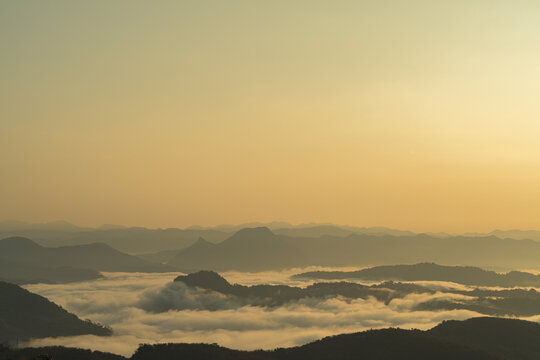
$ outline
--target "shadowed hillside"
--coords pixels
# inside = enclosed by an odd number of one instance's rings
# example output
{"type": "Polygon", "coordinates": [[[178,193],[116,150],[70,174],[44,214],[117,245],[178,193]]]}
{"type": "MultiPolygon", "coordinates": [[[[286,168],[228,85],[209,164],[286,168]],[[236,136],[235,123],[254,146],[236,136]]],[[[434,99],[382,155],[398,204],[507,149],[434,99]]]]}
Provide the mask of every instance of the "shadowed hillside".
{"type": "MultiPolygon", "coordinates": [[[[474,348],[466,344],[448,339],[441,335],[434,336],[428,331],[392,329],[382,329],[328,337],[302,346],[278,349],[271,351],[240,351],[228,349],[217,345],[201,344],[176,344],[144,345],[140,347],[132,357],[133,360],[147,360],[160,358],[164,360],[181,359],[187,359],[200,360],[205,359],[228,360],[236,359],[255,360],[295,360],[300,359],[329,360],[352,359],[407,359],[415,360],[432,359],[453,360],[457,359],[492,360],[504,358],[489,353],[481,346],[474,348]]],[[[501,346],[508,349],[512,356],[506,359],[528,359],[512,352],[512,344],[504,341],[501,346]]],[[[523,352],[529,352],[530,348],[524,348],[523,352]]]]}
{"type": "Polygon", "coordinates": [[[126,360],[125,357],[118,355],[104,352],[87,350],[88,349],[70,348],[59,346],[54,346],[35,348],[12,349],[0,345],[0,360],[126,360]]]}
{"type": "Polygon", "coordinates": [[[112,334],[111,330],[88,321],[83,321],[73,314],[70,313],[43,297],[23,289],[16,285],[3,282],[0,282],[0,342],[6,342],[21,339],[49,337],[77,335],[91,334],[104,336],[112,334]]]}
{"type": "Polygon", "coordinates": [[[531,360],[540,358],[540,324],[536,322],[532,322],[514,319],[509,319],[485,317],[483,318],[474,318],[463,321],[449,320],[442,323],[428,331],[430,335],[450,341],[466,345],[472,348],[481,349],[486,352],[505,359],[522,359],[531,360]]]}
{"type": "Polygon", "coordinates": [[[356,359],[409,359],[413,360],[432,359],[464,359],[479,360],[484,359],[527,360],[538,359],[540,355],[540,327],[538,323],[519,320],[496,318],[475,318],[463,321],[445,321],[429,331],[392,329],[374,330],[357,333],[332,336],[301,346],[270,351],[236,351],[214,345],[198,344],[181,344],[147,345],[141,346],[133,356],[132,360],[146,360],[157,358],[165,360],[182,358],[193,359],[258,359],[291,360],[304,359],[323,360],[356,359]]]}

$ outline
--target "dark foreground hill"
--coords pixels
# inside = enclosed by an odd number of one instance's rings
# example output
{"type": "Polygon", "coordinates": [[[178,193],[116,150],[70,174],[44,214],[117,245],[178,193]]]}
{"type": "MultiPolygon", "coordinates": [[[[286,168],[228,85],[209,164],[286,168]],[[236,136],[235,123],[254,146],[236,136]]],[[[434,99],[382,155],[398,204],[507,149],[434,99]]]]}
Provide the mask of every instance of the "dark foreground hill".
{"type": "Polygon", "coordinates": [[[302,346],[271,351],[241,351],[224,348],[216,345],[194,344],[169,344],[140,347],[132,357],[132,360],[150,360],[156,359],[167,360],[180,359],[201,360],[205,359],[222,360],[323,360],[356,359],[414,359],[467,360],[493,360],[498,359],[480,350],[473,349],[467,346],[428,336],[420,330],[383,329],[353,334],[340,335],[327,338],[302,346]]]}
{"type": "Polygon", "coordinates": [[[504,274],[485,270],[477,267],[463,266],[445,266],[432,263],[420,263],[413,265],[402,265],[380,266],[354,271],[318,271],[301,273],[293,276],[296,279],[320,279],[331,280],[354,279],[374,281],[390,280],[403,281],[444,281],[458,283],[467,285],[509,287],[522,286],[540,286],[540,275],[535,275],[530,273],[518,271],[512,271],[504,274]]]}
{"type": "Polygon", "coordinates": [[[481,349],[489,353],[505,359],[524,359],[531,360],[540,358],[540,324],[536,322],[532,322],[515,319],[484,317],[482,318],[473,318],[463,321],[454,321],[456,320],[445,321],[428,331],[430,335],[450,341],[466,345],[474,348],[481,349]]]}
{"type": "MultiPolygon", "coordinates": [[[[161,264],[155,264],[131,255],[125,254],[103,243],[98,243],[76,246],[50,247],[44,247],[39,245],[30,239],[18,237],[13,237],[0,240],[0,261],[5,262],[13,262],[18,264],[25,270],[33,267],[51,269],[51,268],[66,267],[99,271],[147,272],[164,272],[173,270],[172,268],[161,264]]],[[[11,274],[9,278],[15,278],[18,274],[11,274]]],[[[4,277],[1,272],[0,277],[4,277]]]]}
{"type": "MultiPolygon", "coordinates": [[[[305,345],[266,351],[240,351],[230,349],[213,344],[173,344],[141,345],[130,360],[208,360],[337,360],[370,359],[385,360],[403,359],[408,360],[430,360],[434,359],[447,360],[531,360],[540,358],[540,327],[538,323],[512,319],[492,318],[475,318],[463,321],[446,321],[428,331],[393,329],[371,330],[357,333],[337,335],[324,338],[305,345]]],[[[50,354],[54,360],[119,360],[124,358],[110,354],[58,347],[50,348],[11,350],[0,347],[0,359],[6,358],[15,360],[30,359],[39,354],[50,354]]]]}
{"type": "Polygon", "coordinates": [[[122,356],[114,354],[77,348],[68,348],[60,346],[54,346],[35,348],[12,349],[6,346],[0,345],[0,360],[126,360],[126,358],[122,356]]]}
{"type": "Polygon", "coordinates": [[[18,339],[38,338],[89,334],[105,336],[112,333],[110,329],[88,321],[82,321],[75,315],[68,312],[52,302],[41,296],[32,293],[16,285],[3,282],[0,282],[0,343],[5,342],[12,342],[18,339]]]}

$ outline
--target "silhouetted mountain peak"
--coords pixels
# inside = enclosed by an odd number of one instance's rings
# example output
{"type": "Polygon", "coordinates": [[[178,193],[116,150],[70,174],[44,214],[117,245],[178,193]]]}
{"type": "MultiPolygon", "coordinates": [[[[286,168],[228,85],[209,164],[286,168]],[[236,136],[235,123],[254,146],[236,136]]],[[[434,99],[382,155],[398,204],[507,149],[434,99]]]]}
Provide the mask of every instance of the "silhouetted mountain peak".
{"type": "Polygon", "coordinates": [[[268,242],[275,240],[276,236],[269,228],[265,227],[258,227],[254,228],[247,228],[240,230],[224,241],[222,244],[243,244],[247,245],[251,243],[255,243],[268,242]]]}
{"type": "Polygon", "coordinates": [[[215,246],[216,245],[208,241],[201,237],[199,237],[197,241],[192,245],[189,247],[194,248],[206,248],[215,246]]]}
{"type": "Polygon", "coordinates": [[[199,287],[216,291],[223,292],[229,289],[232,285],[225,279],[217,273],[213,271],[208,271],[205,270],[190,274],[183,276],[179,276],[173,281],[178,282],[182,282],[189,286],[195,287],[199,287]]]}

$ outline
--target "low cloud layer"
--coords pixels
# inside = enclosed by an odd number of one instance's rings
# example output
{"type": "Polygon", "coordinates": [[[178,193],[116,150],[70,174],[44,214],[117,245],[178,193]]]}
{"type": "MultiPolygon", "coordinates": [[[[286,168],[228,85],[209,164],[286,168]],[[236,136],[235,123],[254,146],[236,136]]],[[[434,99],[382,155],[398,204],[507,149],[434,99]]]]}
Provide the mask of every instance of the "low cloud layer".
{"type": "MultiPolygon", "coordinates": [[[[179,283],[173,285],[172,281],[177,274],[137,274],[107,273],[106,278],[90,282],[61,285],[50,285],[40,284],[25,286],[30,290],[46,297],[81,317],[90,319],[112,327],[115,334],[111,337],[83,336],[34,340],[30,342],[30,346],[59,345],[72,346],[112,352],[130,356],[141,343],[192,342],[218,343],[224,346],[240,349],[272,348],[299,345],[326,336],[340,333],[361,331],[366,329],[396,326],[407,328],[427,329],[446,319],[466,319],[480,314],[464,310],[442,311],[412,311],[416,305],[431,299],[465,299],[462,295],[444,293],[426,294],[413,294],[401,299],[395,299],[387,305],[374,299],[304,299],[271,309],[262,307],[245,306],[233,298],[190,289],[179,283]],[[159,312],[172,307],[179,310],[159,312]]],[[[268,272],[255,274],[243,273],[223,273],[229,281],[246,284],[263,283],[297,284],[287,282],[289,273],[268,272]]]]}
{"type": "Polygon", "coordinates": [[[189,287],[183,283],[177,282],[166,284],[162,289],[145,291],[140,297],[140,301],[135,305],[146,311],[156,313],[166,312],[170,309],[177,310],[210,310],[215,311],[219,310],[236,309],[245,305],[240,299],[215,292],[196,289],[189,287]]]}

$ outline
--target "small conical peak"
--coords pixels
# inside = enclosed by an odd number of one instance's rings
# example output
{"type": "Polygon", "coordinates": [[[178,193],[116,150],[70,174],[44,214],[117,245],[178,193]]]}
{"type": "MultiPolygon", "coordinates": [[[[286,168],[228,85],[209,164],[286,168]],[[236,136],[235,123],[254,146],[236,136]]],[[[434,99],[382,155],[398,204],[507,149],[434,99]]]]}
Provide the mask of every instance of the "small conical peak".
{"type": "Polygon", "coordinates": [[[195,243],[193,244],[211,244],[210,242],[206,240],[202,237],[199,237],[195,243]]]}
{"type": "Polygon", "coordinates": [[[192,244],[189,248],[206,248],[211,247],[216,245],[208,241],[201,237],[199,237],[197,241],[192,244]]]}

